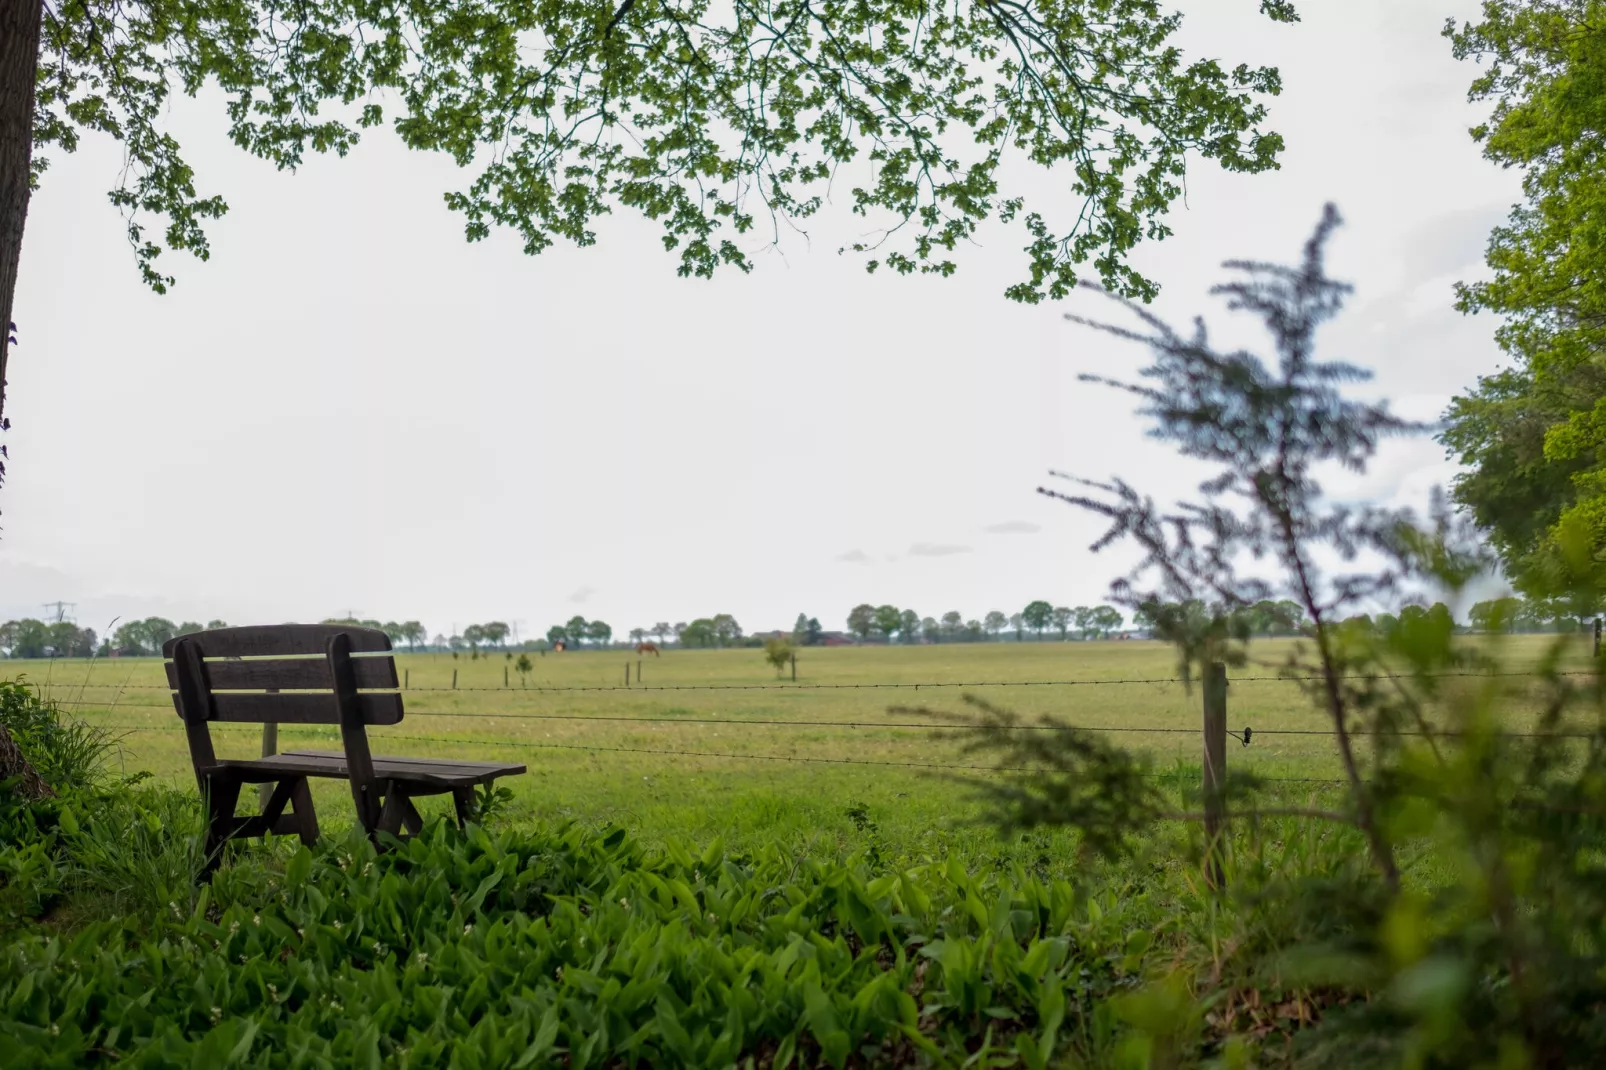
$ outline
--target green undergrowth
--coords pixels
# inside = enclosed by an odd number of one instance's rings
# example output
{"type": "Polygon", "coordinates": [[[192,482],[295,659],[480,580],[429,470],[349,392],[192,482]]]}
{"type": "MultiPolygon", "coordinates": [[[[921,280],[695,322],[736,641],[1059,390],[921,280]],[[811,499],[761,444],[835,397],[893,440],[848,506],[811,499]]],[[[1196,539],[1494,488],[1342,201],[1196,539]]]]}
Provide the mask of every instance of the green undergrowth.
{"type": "Polygon", "coordinates": [[[772,849],[733,855],[716,843],[695,854],[674,845],[650,852],[625,832],[563,825],[462,833],[443,823],[382,853],[358,837],[290,856],[281,873],[262,865],[226,867],[188,910],[175,903],[152,919],[95,922],[66,934],[22,934],[0,953],[0,1044],[28,1066],[75,1066],[102,1061],[134,1066],[395,1066],[1048,1065],[1074,1053],[1100,1063],[1116,1057],[1127,1032],[1121,1023],[1156,997],[1139,989],[1145,962],[1172,927],[1158,896],[1097,894],[1024,873],[978,878],[957,863],[878,873],[862,859],[826,863],[772,849]]]}

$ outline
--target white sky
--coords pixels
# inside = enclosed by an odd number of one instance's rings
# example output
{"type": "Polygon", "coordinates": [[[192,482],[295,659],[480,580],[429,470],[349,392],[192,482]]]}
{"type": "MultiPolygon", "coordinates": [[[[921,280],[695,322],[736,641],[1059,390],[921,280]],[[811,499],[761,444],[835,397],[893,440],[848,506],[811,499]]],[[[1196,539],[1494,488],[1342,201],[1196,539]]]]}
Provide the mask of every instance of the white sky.
{"type": "MultiPolygon", "coordinates": [[[[278,173],[229,145],[216,101],[178,102],[172,120],[205,193],[222,192],[232,211],[212,226],[212,261],[166,256],[180,284],[165,298],[144,290],[106,193],[121,162],[115,146],[97,140],[52,167],[29,215],[10,377],[10,477],[0,496],[0,618],[42,614],[46,600],[76,601],[78,622],[100,630],[115,615],[273,622],[341,614],[423,620],[433,633],[496,617],[534,634],[578,612],[625,629],[729,611],[749,629],[787,627],[801,610],[838,629],[852,604],[891,602],[930,615],[1016,610],[1034,597],[1070,605],[1098,600],[1123,559],[1086,553],[1096,521],[1032,493],[1051,466],[1098,477],[1116,472],[1164,494],[1191,483],[1166,451],[1144,440],[1126,398],[1075,381],[1079,371],[1133,372],[1146,354],[1063,323],[1064,306],[1019,307],[1000,295],[1024,271],[1021,231],[989,229],[950,279],[866,276],[859,261],[835,251],[860,223],[842,209],[760,259],[754,274],[680,280],[653,227],[620,209],[589,250],[560,245],[529,259],[509,233],[469,246],[440,195],[464,182],[447,159],[404,151],[388,132],[373,131],[349,159],[315,159],[295,175],[278,173]]],[[[1451,308],[1453,281],[1479,274],[1485,235],[1517,196],[1517,177],[1485,164],[1465,130],[1480,114],[1464,100],[1474,67],[1452,61],[1439,27],[1476,7],[1472,0],[1303,0],[1303,24],[1277,27],[1256,15],[1257,0],[1194,0],[1183,43],[1207,55],[1281,66],[1286,86],[1271,119],[1289,143],[1280,173],[1231,177],[1196,161],[1172,240],[1141,248],[1136,261],[1165,287],[1159,310],[1177,320],[1211,309],[1203,293],[1225,257],[1292,258],[1329,198],[1346,216],[1330,267],[1359,290],[1325,350],[1379,370],[1378,388],[1412,416],[1436,417],[1450,396],[1499,364],[1489,319],[1464,319],[1451,308]]],[[[1452,473],[1436,444],[1394,446],[1367,479],[1341,487],[1345,495],[1417,502],[1452,473]]]]}

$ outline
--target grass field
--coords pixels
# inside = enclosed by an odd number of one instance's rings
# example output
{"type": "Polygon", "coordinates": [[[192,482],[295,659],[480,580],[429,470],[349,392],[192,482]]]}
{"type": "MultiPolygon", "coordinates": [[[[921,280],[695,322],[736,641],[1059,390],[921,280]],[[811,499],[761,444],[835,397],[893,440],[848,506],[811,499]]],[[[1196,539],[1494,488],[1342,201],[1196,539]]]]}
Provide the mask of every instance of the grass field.
{"type": "MultiPolygon", "coordinates": [[[[649,840],[665,837],[744,844],[782,839],[814,850],[855,845],[863,832],[846,811],[862,803],[887,842],[911,854],[996,851],[993,834],[970,824],[976,810],[954,775],[982,775],[957,747],[926,713],[893,712],[896,706],[958,711],[969,693],[1029,717],[1048,713],[1073,724],[1110,731],[1117,741],[1152,754],[1156,771],[1198,783],[1200,699],[1178,683],[1173,650],[1154,642],[1113,641],[807,649],[800,654],[798,682],[777,679],[758,650],[671,651],[643,663],[644,681],[635,682],[635,658],[620,652],[572,652],[539,657],[525,681],[500,654],[480,661],[441,655],[401,655],[397,661],[409,684],[403,724],[370,730],[375,753],[524,761],[530,773],[505,782],[516,794],[510,817],[552,816],[622,823],[649,840]]],[[[27,677],[78,716],[119,732],[121,769],[181,785],[192,782],[188,752],[167,692],[161,662],[153,659],[5,663],[0,674],[27,677]]],[[[1230,742],[1229,766],[1287,780],[1282,793],[1295,798],[1332,790],[1320,781],[1340,774],[1330,739],[1296,687],[1252,666],[1238,672],[1229,692],[1229,727],[1255,729],[1249,748],[1230,742]]],[[[343,782],[321,782],[314,787],[321,821],[333,828],[350,822],[351,804],[343,782]]],[[[259,728],[222,724],[213,730],[220,755],[245,757],[259,752],[259,728]]],[[[279,747],[339,747],[333,728],[286,726],[279,747]]],[[[1276,663],[1286,648],[1275,640],[1255,648],[1256,660],[1276,663]]],[[[1513,689],[1512,721],[1525,717],[1519,686],[1513,689]]]]}

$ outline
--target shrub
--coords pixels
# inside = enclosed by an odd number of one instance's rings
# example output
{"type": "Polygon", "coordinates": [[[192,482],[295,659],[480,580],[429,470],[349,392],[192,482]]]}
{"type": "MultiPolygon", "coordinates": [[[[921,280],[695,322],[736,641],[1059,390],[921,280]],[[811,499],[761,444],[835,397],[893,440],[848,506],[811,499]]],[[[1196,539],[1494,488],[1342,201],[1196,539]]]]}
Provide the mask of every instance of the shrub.
{"type": "Polygon", "coordinates": [[[0,725],[4,725],[26,758],[47,784],[59,792],[94,786],[102,777],[105,758],[117,741],[108,730],[65,716],[58,704],[42,697],[24,680],[0,681],[0,725]]]}

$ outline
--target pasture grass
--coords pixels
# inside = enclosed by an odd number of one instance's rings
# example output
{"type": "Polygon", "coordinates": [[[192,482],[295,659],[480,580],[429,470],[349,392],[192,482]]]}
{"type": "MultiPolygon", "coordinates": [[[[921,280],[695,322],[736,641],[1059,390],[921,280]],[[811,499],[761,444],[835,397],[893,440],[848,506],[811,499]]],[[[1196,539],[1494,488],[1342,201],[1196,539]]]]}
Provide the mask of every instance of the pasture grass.
{"type": "MultiPolygon", "coordinates": [[[[622,651],[581,651],[532,657],[534,671],[522,678],[500,652],[479,658],[400,653],[397,666],[407,679],[405,721],[369,730],[377,754],[523,761],[529,774],[503,781],[513,791],[509,820],[554,818],[625,825],[646,841],[722,839],[736,848],[781,841],[803,854],[840,855],[863,848],[868,838],[891,856],[910,859],[954,857],[997,864],[1053,857],[1080,864],[1075,852],[1057,852],[1054,835],[1002,840],[983,824],[963,779],[989,775],[961,752],[949,730],[899,725],[939,723],[926,710],[961,712],[967,693],[1033,718],[1042,715],[1110,732],[1115,741],[1148,754],[1158,775],[1174,777],[1179,802],[1198,784],[1200,699],[1179,681],[1173,649],[1150,641],[1003,643],[810,648],[800,651],[797,683],[777,678],[758,650],[673,650],[643,660],[622,651]]],[[[168,695],[160,658],[7,663],[5,676],[24,676],[75,715],[117,734],[114,769],[179,786],[193,784],[189,753],[168,695]]],[[[1286,640],[1257,644],[1252,665],[1236,672],[1229,693],[1229,727],[1255,729],[1247,749],[1230,740],[1229,767],[1279,779],[1279,796],[1295,802],[1328,794],[1340,770],[1324,721],[1292,683],[1268,678],[1289,650],[1286,640]]],[[[350,823],[353,809],[344,781],[314,783],[320,822],[335,831],[350,823]]],[[[220,756],[249,757],[259,753],[260,729],[255,725],[215,725],[214,740],[220,756]]],[[[281,726],[280,749],[340,746],[332,726],[281,726]]],[[[1521,677],[1512,679],[1511,724],[1520,725],[1533,714],[1521,677]]],[[[1541,637],[1515,639],[1515,654],[1540,650],[1541,637]]],[[[446,809],[442,800],[424,800],[425,814],[446,809]]],[[[1589,652],[1581,640],[1573,654],[1583,668],[1589,652]]]]}

